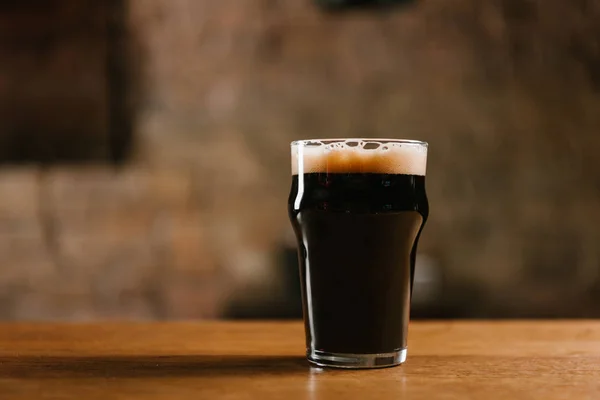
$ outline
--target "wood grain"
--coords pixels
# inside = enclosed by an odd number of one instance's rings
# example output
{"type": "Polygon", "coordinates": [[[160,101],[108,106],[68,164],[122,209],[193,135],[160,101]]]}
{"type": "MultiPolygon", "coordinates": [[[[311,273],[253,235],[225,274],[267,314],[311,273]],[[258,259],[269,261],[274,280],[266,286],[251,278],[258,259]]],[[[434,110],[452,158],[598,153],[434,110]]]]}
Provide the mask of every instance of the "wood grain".
{"type": "Polygon", "coordinates": [[[600,321],[505,322],[423,322],[411,323],[408,361],[401,367],[377,370],[346,371],[311,368],[304,359],[303,327],[299,322],[229,322],[71,325],[51,324],[0,324],[0,399],[54,398],[61,399],[214,399],[357,399],[380,398],[441,399],[600,399],[600,321]]]}

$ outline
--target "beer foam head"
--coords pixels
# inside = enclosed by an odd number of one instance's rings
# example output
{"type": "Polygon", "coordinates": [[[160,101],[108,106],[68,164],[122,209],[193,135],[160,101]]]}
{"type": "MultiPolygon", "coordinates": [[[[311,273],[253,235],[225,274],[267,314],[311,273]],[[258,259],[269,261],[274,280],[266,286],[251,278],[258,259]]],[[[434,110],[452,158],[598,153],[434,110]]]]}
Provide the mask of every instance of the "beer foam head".
{"type": "Polygon", "coordinates": [[[416,175],[425,175],[426,171],[427,149],[428,143],[408,140],[376,139],[333,139],[329,140],[309,140],[292,142],[292,174],[296,175],[300,173],[378,173],[416,175]]]}

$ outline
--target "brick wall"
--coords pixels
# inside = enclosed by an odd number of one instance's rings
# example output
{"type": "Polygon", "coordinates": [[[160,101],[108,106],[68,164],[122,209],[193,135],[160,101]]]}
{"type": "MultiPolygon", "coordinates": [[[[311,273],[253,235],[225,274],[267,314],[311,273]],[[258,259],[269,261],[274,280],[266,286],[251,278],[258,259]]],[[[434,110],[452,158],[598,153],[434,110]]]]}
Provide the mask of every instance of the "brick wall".
{"type": "Polygon", "coordinates": [[[596,155],[600,145],[600,7],[596,1],[422,1],[388,14],[368,13],[322,14],[307,0],[281,1],[181,1],[151,0],[129,3],[131,37],[139,48],[132,56],[142,88],[135,115],[135,156],[125,168],[95,167],[39,170],[35,167],[8,168],[0,172],[0,212],[4,270],[0,277],[0,317],[21,319],[162,318],[197,318],[221,316],[230,301],[277,304],[283,297],[277,251],[289,233],[285,204],[289,187],[289,141],[302,138],[355,136],[416,138],[431,142],[428,177],[431,217],[420,246],[440,267],[446,287],[442,300],[466,316],[513,315],[598,315],[600,242],[600,170],[596,155]]]}

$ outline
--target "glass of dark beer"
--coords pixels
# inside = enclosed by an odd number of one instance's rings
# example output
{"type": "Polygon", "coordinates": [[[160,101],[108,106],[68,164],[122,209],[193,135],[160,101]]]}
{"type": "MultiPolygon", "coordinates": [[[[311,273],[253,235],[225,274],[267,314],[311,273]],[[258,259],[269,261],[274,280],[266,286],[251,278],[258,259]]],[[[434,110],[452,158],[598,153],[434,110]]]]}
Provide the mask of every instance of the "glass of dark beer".
{"type": "Polygon", "coordinates": [[[319,366],[346,368],[372,368],[399,365],[406,360],[410,302],[418,240],[428,215],[428,202],[425,190],[425,176],[428,144],[420,141],[387,139],[329,139],[296,141],[291,144],[292,160],[292,185],[288,203],[289,216],[297,237],[308,361],[319,366]]]}

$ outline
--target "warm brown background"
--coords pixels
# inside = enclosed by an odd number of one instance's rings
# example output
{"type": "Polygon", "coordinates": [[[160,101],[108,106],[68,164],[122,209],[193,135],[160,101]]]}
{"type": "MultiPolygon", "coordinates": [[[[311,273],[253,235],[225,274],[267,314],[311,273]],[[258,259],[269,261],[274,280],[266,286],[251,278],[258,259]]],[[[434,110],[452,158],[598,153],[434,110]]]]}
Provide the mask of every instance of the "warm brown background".
{"type": "Polygon", "coordinates": [[[323,14],[308,0],[145,0],[117,1],[3,1],[0,6],[0,184],[0,319],[206,318],[224,316],[232,301],[250,306],[275,307],[285,295],[280,251],[290,235],[285,206],[289,183],[288,141],[301,138],[356,136],[417,138],[431,143],[428,176],[431,216],[419,249],[441,273],[442,288],[432,298],[444,316],[600,316],[600,73],[600,2],[592,0],[489,0],[422,0],[388,13],[323,14]],[[115,168],[113,144],[131,133],[133,144],[125,161],[115,168]]]}

